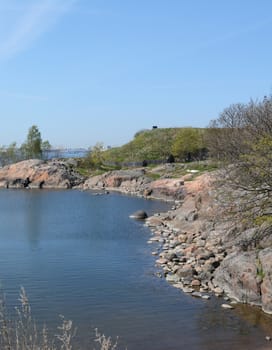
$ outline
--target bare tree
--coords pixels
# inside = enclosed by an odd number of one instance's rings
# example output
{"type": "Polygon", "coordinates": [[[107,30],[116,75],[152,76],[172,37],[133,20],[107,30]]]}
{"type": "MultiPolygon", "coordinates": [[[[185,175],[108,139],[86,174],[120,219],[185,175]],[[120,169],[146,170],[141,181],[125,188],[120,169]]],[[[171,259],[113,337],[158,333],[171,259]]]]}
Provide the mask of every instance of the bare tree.
{"type": "Polygon", "coordinates": [[[256,222],[260,222],[272,219],[272,98],[270,97],[258,102],[251,101],[246,105],[237,104],[231,106],[223,111],[217,120],[212,122],[206,136],[210,151],[212,156],[220,160],[224,165],[220,173],[220,186],[224,185],[225,195],[224,200],[229,202],[231,208],[242,218],[256,222]],[[226,191],[227,187],[230,191],[226,191]]]}

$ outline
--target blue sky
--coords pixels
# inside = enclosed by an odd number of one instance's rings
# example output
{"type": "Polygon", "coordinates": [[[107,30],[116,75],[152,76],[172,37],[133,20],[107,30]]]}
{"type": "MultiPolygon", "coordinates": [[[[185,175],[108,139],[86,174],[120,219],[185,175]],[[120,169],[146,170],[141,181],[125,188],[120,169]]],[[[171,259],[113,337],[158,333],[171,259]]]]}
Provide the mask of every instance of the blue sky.
{"type": "Polygon", "coordinates": [[[20,144],[24,141],[29,127],[34,124],[38,125],[44,139],[48,139],[53,146],[88,147],[99,141],[112,146],[123,144],[131,139],[137,131],[157,125],[161,127],[174,127],[189,126],[204,127],[231,103],[248,102],[250,98],[259,99],[272,93],[272,44],[272,0],[230,0],[226,1],[210,0],[51,0],[0,0],[0,144],[7,145],[14,141],[20,144]]]}

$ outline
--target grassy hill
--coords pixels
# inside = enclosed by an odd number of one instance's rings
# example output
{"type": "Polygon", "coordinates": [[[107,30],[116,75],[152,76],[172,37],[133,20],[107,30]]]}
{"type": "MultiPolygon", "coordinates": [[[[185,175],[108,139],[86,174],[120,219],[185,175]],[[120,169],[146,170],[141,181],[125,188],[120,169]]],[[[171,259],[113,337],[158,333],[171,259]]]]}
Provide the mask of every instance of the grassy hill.
{"type": "Polygon", "coordinates": [[[204,129],[190,128],[157,128],[159,129],[146,130],[140,131],[136,133],[133,140],[126,144],[120,147],[113,148],[104,152],[104,159],[109,162],[123,163],[126,162],[140,162],[144,160],[164,160],[168,158],[171,153],[178,157],[177,147],[178,146],[182,146],[185,152],[191,152],[192,148],[194,152],[197,150],[204,147],[203,140],[204,129]],[[197,137],[193,140],[193,135],[197,137]],[[194,145],[191,145],[193,141],[194,145]]]}

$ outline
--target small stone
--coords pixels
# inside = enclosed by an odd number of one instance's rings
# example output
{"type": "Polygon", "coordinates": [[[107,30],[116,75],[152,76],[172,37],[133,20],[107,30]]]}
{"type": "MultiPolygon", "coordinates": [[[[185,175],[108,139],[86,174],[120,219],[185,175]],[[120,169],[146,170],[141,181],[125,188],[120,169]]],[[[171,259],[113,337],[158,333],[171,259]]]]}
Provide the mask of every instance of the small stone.
{"type": "Polygon", "coordinates": [[[214,288],[214,293],[218,295],[222,295],[223,294],[223,290],[219,287],[215,287],[217,288],[214,288]]]}
{"type": "Polygon", "coordinates": [[[175,267],[174,265],[172,269],[173,273],[176,273],[180,267],[179,265],[175,265],[175,267]]]}
{"type": "Polygon", "coordinates": [[[210,298],[210,296],[208,295],[202,295],[202,299],[207,300],[211,299],[210,298]]]}
{"type": "Polygon", "coordinates": [[[151,253],[151,254],[155,256],[158,255],[158,252],[154,251],[151,253]]]}
{"type": "Polygon", "coordinates": [[[158,242],[160,239],[160,237],[156,236],[152,237],[148,240],[154,242],[158,242]]]}
{"type": "Polygon", "coordinates": [[[202,298],[202,294],[199,292],[194,291],[194,293],[193,291],[191,295],[198,298],[202,298]]]}
{"type": "Polygon", "coordinates": [[[228,304],[222,304],[221,307],[225,309],[233,309],[233,306],[228,304]]]}
{"type": "Polygon", "coordinates": [[[271,337],[270,336],[266,336],[265,338],[267,341],[271,341],[271,337]]]}
{"type": "Polygon", "coordinates": [[[193,287],[201,286],[199,285],[201,284],[199,280],[196,279],[192,281],[191,284],[193,287]]]}
{"type": "Polygon", "coordinates": [[[165,258],[172,261],[173,259],[177,257],[176,254],[170,251],[165,254],[165,258]]]}
{"type": "Polygon", "coordinates": [[[176,283],[180,281],[180,278],[176,275],[172,275],[168,274],[166,277],[166,280],[171,283],[176,283]]]}
{"type": "Polygon", "coordinates": [[[168,260],[163,258],[161,258],[157,260],[156,261],[157,264],[161,264],[162,265],[167,264],[168,260]]]}
{"type": "Polygon", "coordinates": [[[189,279],[182,279],[182,281],[185,287],[186,286],[191,288],[191,280],[189,279]]]}
{"type": "Polygon", "coordinates": [[[200,287],[199,291],[203,293],[206,292],[207,292],[207,288],[201,287],[200,287]]]}
{"type": "Polygon", "coordinates": [[[180,289],[183,289],[183,284],[181,283],[176,283],[172,285],[174,286],[173,287],[180,289]]]}
{"type": "Polygon", "coordinates": [[[194,290],[191,288],[185,287],[182,289],[184,293],[192,293],[194,290]]]}

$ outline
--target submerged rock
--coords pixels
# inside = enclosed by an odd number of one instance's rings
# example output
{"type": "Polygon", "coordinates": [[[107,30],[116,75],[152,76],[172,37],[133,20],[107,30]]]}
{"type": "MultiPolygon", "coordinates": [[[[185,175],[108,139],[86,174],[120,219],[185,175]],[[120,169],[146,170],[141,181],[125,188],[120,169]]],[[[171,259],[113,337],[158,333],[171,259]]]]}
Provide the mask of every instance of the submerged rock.
{"type": "Polygon", "coordinates": [[[140,211],[137,211],[131,215],[129,216],[132,218],[142,220],[146,219],[148,216],[146,212],[142,210],[138,210],[140,211]]]}
{"type": "Polygon", "coordinates": [[[233,309],[233,306],[232,306],[228,304],[222,304],[221,307],[225,309],[233,309]]]}

